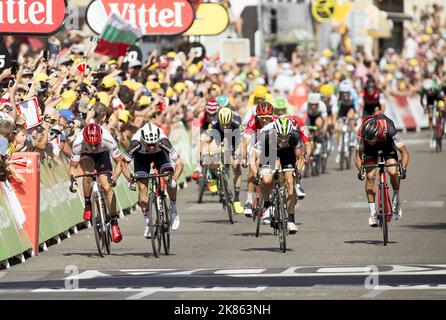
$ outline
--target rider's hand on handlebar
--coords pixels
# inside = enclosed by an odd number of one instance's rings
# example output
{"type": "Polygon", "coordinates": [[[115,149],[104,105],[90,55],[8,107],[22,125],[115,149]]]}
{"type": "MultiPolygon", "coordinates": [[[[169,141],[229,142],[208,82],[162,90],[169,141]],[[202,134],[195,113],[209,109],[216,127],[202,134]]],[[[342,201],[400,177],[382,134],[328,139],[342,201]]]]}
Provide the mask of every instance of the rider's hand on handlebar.
{"type": "Polygon", "coordinates": [[[361,169],[358,173],[358,178],[361,182],[362,181],[365,179],[365,172],[362,170],[361,169]]]}
{"type": "Polygon", "coordinates": [[[243,168],[247,168],[248,166],[247,160],[245,159],[243,159],[242,162],[242,166],[243,168]]]}
{"type": "Polygon", "coordinates": [[[407,170],[406,168],[402,167],[401,168],[398,173],[400,177],[400,178],[404,180],[406,178],[407,170]]]}

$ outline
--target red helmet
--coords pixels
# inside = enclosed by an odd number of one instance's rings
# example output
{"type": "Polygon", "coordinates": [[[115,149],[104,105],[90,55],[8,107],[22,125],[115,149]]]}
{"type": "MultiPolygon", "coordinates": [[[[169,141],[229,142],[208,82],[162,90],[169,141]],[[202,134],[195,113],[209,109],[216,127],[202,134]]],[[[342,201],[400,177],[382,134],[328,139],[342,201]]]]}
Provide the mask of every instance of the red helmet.
{"type": "Polygon", "coordinates": [[[91,123],[86,126],[83,131],[83,135],[85,142],[89,145],[96,145],[102,142],[102,130],[101,126],[97,124],[91,123]]]}
{"type": "Polygon", "coordinates": [[[268,102],[262,102],[261,104],[260,102],[256,108],[256,115],[259,116],[265,116],[272,115],[274,111],[274,108],[272,104],[268,102]]]}
{"type": "Polygon", "coordinates": [[[206,105],[206,111],[207,113],[212,115],[217,113],[220,107],[218,103],[215,99],[212,99],[208,101],[206,105]]]}

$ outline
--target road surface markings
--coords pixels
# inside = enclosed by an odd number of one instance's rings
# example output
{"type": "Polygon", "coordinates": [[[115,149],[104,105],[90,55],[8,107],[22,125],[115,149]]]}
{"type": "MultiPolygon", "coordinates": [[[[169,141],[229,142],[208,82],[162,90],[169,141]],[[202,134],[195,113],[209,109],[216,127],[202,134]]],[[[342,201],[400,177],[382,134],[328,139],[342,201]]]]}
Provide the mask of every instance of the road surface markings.
{"type": "Polygon", "coordinates": [[[174,271],[177,269],[123,269],[119,271],[136,276],[143,275],[147,275],[161,273],[169,271],[174,271]]]}
{"type": "Polygon", "coordinates": [[[71,275],[64,279],[67,279],[65,280],[77,279],[81,280],[88,279],[92,279],[102,277],[113,277],[109,274],[106,274],[98,271],[96,270],[88,270],[86,271],[81,273],[76,275],[76,274],[71,275]]]}
{"type": "Polygon", "coordinates": [[[370,271],[370,268],[366,267],[345,267],[341,268],[321,268],[316,271],[319,273],[351,273],[356,272],[354,273],[360,272],[362,273],[370,271]]]}
{"type": "MultiPolygon", "coordinates": [[[[420,209],[421,208],[443,208],[445,203],[444,201],[409,201],[403,203],[403,209],[414,208],[420,209]]],[[[367,202],[366,201],[362,201],[360,202],[339,202],[335,204],[334,208],[337,209],[368,209],[369,207],[367,202]]]]}
{"type": "Polygon", "coordinates": [[[258,274],[262,273],[268,269],[234,269],[232,270],[219,270],[214,273],[215,274],[223,274],[227,275],[234,274],[258,274]]]}

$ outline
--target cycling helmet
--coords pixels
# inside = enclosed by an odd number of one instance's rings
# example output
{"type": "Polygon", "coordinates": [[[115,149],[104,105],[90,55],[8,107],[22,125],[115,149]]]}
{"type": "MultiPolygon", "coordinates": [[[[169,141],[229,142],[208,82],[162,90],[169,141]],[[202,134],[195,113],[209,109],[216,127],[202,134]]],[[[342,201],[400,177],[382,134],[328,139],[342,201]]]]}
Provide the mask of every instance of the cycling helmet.
{"type": "Polygon", "coordinates": [[[229,98],[225,95],[221,95],[219,96],[218,96],[216,100],[219,106],[222,107],[227,107],[229,103],[229,98]]]}
{"type": "Polygon", "coordinates": [[[381,126],[379,121],[375,118],[370,118],[372,119],[367,120],[362,129],[362,135],[365,140],[372,140],[377,139],[379,135],[381,130],[381,126]]]}
{"type": "Polygon", "coordinates": [[[161,134],[159,127],[155,126],[150,123],[147,123],[141,130],[141,141],[147,144],[154,144],[158,142],[160,138],[160,134],[161,134]]]}
{"type": "Polygon", "coordinates": [[[284,137],[288,136],[292,133],[293,129],[293,126],[292,121],[287,118],[278,118],[278,119],[274,121],[274,128],[276,132],[279,137],[284,137]]]}
{"type": "Polygon", "coordinates": [[[219,105],[215,99],[212,99],[208,101],[205,108],[207,113],[213,115],[217,113],[219,109],[219,105]]]}
{"type": "Polygon", "coordinates": [[[102,129],[100,125],[93,123],[91,123],[86,126],[83,131],[83,135],[85,142],[89,145],[97,145],[101,143],[102,139],[102,129]]]}
{"type": "Polygon", "coordinates": [[[317,93],[310,93],[308,97],[308,103],[311,104],[319,104],[321,100],[321,95],[317,93]]]}
{"type": "Polygon", "coordinates": [[[339,86],[339,92],[344,93],[350,93],[352,89],[351,83],[349,81],[345,80],[341,82],[339,86]]]}
{"type": "Polygon", "coordinates": [[[325,96],[331,96],[333,93],[333,87],[331,85],[327,84],[323,85],[320,89],[320,93],[325,96]]]}
{"type": "Polygon", "coordinates": [[[265,99],[267,95],[267,91],[266,87],[260,85],[256,87],[253,92],[255,98],[260,98],[265,99]]]}
{"type": "Polygon", "coordinates": [[[271,103],[265,102],[261,103],[259,103],[256,108],[256,115],[259,116],[265,116],[272,115],[274,111],[274,107],[271,103]]]}
{"type": "Polygon", "coordinates": [[[226,125],[231,124],[233,116],[232,110],[228,108],[221,108],[218,114],[218,120],[221,125],[226,125]]]}

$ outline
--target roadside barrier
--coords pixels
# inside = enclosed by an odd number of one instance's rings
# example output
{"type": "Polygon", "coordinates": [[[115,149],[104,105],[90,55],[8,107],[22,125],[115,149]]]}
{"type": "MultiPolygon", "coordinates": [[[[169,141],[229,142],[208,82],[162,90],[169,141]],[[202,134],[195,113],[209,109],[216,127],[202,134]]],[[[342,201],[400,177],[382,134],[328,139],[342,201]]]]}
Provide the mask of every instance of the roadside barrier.
{"type": "MultiPolygon", "coordinates": [[[[59,161],[40,161],[38,153],[15,153],[14,158],[19,159],[16,165],[23,167],[20,173],[24,175],[28,170],[28,174],[34,177],[40,175],[40,184],[33,189],[31,180],[27,176],[27,183],[7,182],[0,182],[0,264],[8,269],[12,258],[24,262],[27,256],[33,256],[38,254],[39,250],[47,250],[47,242],[51,241],[59,243],[62,237],[69,238],[71,233],[78,233],[78,228],[90,225],[84,221],[82,216],[84,204],[82,191],[80,186],[78,193],[73,194],[68,191],[70,183],[68,172],[69,161],[64,157],[59,161]],[[29,203],[25,203],[24,199],[31,199],[34,207],[29,203]],[[32,233],[33,229],[38,230],[38,237],[32,233]]],[[[137,192],[131,192],[127,187],[126,180],[121,176],[114,190],[117,198],[117,207],[122,217],[134,208],[137,201],[137,192]]]]}

